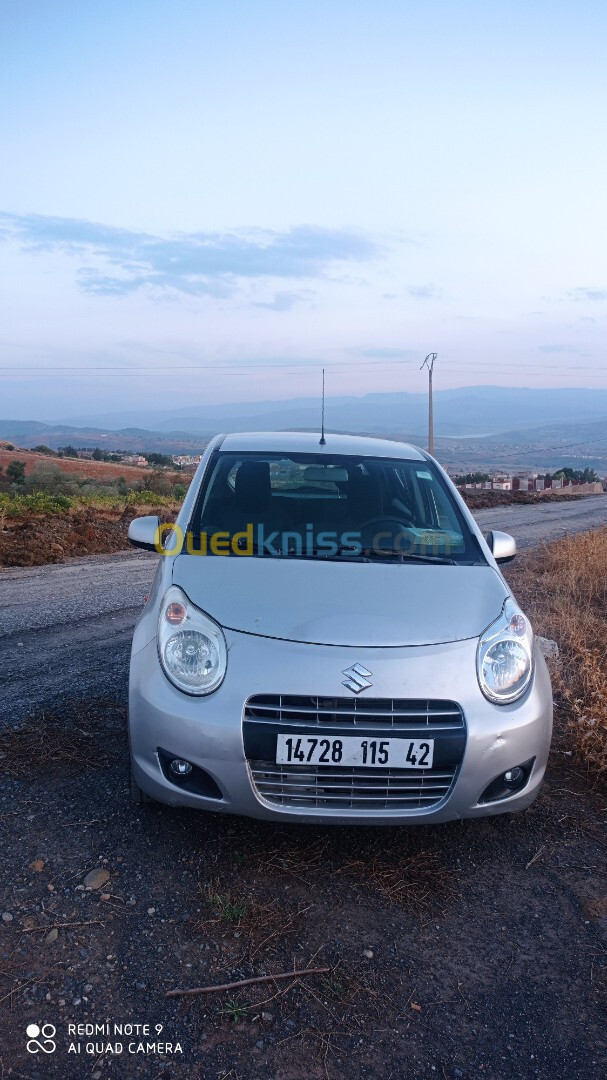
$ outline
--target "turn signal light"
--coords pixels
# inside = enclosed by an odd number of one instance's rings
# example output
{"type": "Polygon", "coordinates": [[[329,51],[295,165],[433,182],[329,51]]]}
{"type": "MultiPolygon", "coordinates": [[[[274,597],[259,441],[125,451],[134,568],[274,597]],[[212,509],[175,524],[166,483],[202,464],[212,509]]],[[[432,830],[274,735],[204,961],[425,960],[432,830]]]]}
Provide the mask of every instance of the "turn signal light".
{"type": "Polygon", "coordinates": [[[165,620],[171,625],[179,625],[186,619],[186,610],[184,605],[178,602],[170,602],[165,611],[165,620]]]}

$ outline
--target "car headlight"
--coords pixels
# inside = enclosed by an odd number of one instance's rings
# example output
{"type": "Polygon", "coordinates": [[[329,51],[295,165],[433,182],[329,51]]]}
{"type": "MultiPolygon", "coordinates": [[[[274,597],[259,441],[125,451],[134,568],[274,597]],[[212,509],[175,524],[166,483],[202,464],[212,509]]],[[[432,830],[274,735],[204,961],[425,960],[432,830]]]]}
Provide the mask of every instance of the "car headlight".
{"type": "Polygon", "coordinates": [[[192,604],[183,591],[176,586],[171,586],[164,595],[160,608],[157,639],[160,663],[169,680],[183,692],[194,695],[208,695],[218,688],[226,674],[227,652],[223,631],[210,617],[192,604]]]}
{"type": "Polygon", "coordinates": [[[533,675],[533,632],[527,619],[513,600],[508,598],[498,619],[486,629],[480,638],[477,653],[477,673],[482,692],[492,703],[507,704],[520,698],[527,689],[533,675]]]}

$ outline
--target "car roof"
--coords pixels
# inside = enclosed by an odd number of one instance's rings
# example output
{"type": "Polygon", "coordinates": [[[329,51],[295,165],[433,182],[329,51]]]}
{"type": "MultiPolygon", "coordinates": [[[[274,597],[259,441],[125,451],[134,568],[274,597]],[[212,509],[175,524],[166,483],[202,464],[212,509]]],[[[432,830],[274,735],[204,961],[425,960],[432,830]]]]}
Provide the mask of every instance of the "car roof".
{"type": "Polygon", "coordinates": [[[322,455],[358,456],[419,461],[425,460],[425,455],[418,448],[406,443],[363,436],[325,433],[325,445],[320,445],[320,433],[283,431],[285,432],[267,432],[233,433],[224,436],[219,447],[220,452],[247,453],[259,452],[298,453],[312,453],[322,455]]]}

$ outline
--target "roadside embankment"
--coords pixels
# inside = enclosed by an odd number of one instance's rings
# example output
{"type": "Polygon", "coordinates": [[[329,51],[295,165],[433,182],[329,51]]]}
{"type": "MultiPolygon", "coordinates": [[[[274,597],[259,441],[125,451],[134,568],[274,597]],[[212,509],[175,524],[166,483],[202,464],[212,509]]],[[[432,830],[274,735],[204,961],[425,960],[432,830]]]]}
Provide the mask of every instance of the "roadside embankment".
{"type": "Polygon", "coordinates": [[[121,507],[77,505],[55,513],[32,510],[11,515],[0,509],[0,567],[35,566],[61,562],[71,557],[118,552],[128,548],[127,534],[129,523],[133,518],[148,514],[157,515],[163,522],[174,520],[180,503],[167,499],[142,503],[126,502],[121,507]]]}
{"type": "Polygon", "coordinates": [[[603,527],[553,542],[529,552],[507,570],[507,576],[519,601],[532,620],[537,633],[557,641],[560,653],[558,661],[550,666],[557,702],[564,709],[571,738],[570,745],[591,769],[607,775],[607,528],[603,527]]]}
{"type": "Polygon", "coordinates": [[[595,491],[584,493],[569,494],[563,491],[543,492],[484,490],[475,490],[459,489],[462,496],[468,507],[473,510],[505,506],[513,506],[529,504],[541,505],[549,503],[566,501],[570,503],[582,501],[589,494],[599,494],[595,491]]]}

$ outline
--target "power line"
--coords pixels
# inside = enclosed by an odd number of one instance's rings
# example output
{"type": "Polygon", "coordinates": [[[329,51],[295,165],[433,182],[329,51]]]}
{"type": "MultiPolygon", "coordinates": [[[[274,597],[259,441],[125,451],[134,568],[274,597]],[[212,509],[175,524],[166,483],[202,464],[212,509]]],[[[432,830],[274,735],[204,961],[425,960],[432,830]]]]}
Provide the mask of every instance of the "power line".
{"type": "MultiPolygon", "coordinates": [[[[131,368],[117,365],[98,366],[22,365],[18,367],[0,366],[0,376],[5,375],[16,377],[24,375],[58,375],[62,377],[68,375],[79,377],[90,375],[120,375],[126,377],[137,377],[141,375],[155,375],[169,377],[175,371],[217,371],[225,374],[236,373],[303,371],[308,372],[322,370],[321,366],[306,364],[200,365],[168,364],[161,367],[144,365],[131,368]]],[[[465,367],[447,364],[444,369],[445,373],[466,374],[488,374],[503,378],[516,371],[531,377],[540,377],[550,372],[552,377],[574,378],[581,373],[586,377],[599,378],[607,377],[607,368],[581,367],[577,365],[574,371],[565,371],[556,366],[543,368],[539,371],[530,370],[526,365],[510,365],[506,368],[496,368],[465,367]]],[[[362,371],[399,370],[403,362],[390,361],[373,363],[355,362],[324,364],[325,368],[335,373],[342,371],[346,373],[358,369],[362,371]]]]}

